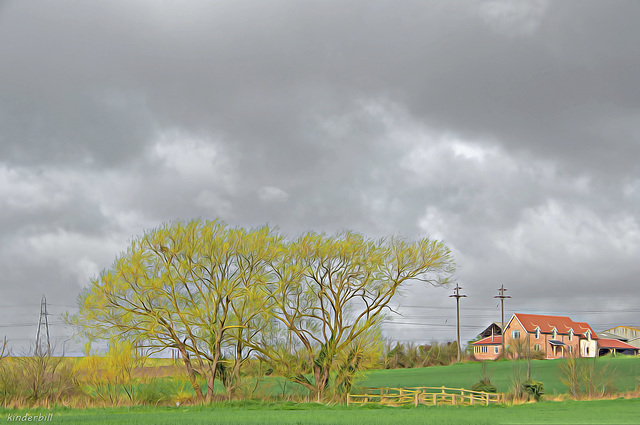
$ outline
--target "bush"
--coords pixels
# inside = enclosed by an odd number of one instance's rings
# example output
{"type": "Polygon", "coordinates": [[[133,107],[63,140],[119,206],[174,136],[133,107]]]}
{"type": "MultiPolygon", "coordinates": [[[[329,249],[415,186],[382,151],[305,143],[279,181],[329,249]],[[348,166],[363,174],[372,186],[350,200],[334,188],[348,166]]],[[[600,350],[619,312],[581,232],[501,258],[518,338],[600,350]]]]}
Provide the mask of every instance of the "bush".
{"type": "Polygon", "coordinates": [[[484,392],[489,393],[496,393],[498,388],[489,381],[484,381],[482,380],[477,383],[473,385],[471,389],[474,391],[484,392]]]}
{"type": "Polygon", "coordinates": [[[487,362],[483,361],[481,365],[481,377],[480,381],[472,386],[472,391],[478,391],[490,393],[497,393],[497,388],[491,383],[489,370],[487,368],[487,362]]]}
{"type": "Polygon", "coordinates": [[[559,369],[561,376],[561,380],[568,388],[570,394],[574,399],[587,398],[598,398],[610,395],[614,393],[613,383],[615,374],[608,370],[607,364],[597,368],[597,358],[589,359],[579,359],[572,357],[568,357],[559,365],[559,369]]]}
{"type": "Polygon", "coordinates": [[[169,401],[172,397],[172,393],[171,389],[167,388],[166,383],[161,382],[157,379],[152,379],[145,383],[139,384],[136,395],[136,399],[143,404],[152,405],[157,405],[169,401]]]}
{"type": "Polygon", "coordinates": [[[525,391],[531,396],[533,396],[536,401],[540,401],[544,393],[544,385],[542,382],[536,381],[532,379],[527,379],[523,384],[525,391]]]}

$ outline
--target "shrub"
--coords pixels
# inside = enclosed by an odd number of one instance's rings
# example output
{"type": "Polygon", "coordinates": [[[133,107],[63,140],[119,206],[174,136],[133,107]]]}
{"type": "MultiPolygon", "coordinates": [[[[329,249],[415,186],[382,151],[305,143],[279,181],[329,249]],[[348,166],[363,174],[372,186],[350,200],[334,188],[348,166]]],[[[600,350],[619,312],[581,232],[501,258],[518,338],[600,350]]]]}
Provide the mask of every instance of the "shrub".
{"type": "Polygon", "coordinates": [[[487,362],[483,361],[481,364],[481,377],[480,381],[472,386],[472,391],[478,391],[490,393],[497,393],[497,388],[491,382],[490,378],[490,374],[487,368],[487,362]]]}
{"type": "Polygon", "coordinates": [[[144,404],[156,405],[168,401],[172,398],[172,391],[165,385],[157,379],[150,379],[148,382],[139,384],[136,394],[136,399],[140,402],[144,404]]]}
{"type": "Polygon", "coordinates": [[[613,386],[614,374],[608,370],[607,365],[601,367],[597,367],[597,358],[589,359],[578,359],[574,357],[568,357],[559,365],[559,370],[561,374],[561,381],[568,387],[570,395],[576,400],[584,396],[591,398],[597,398],[612,394],[614,390],[613,386]]]}
{"type": "Polygon", "coordinates": [[[525,391],[531,396],[533,396],[536,401],[540,401],[544,393],[544,385],[542,382],[536,381],[532,379],[527,379],[523,384],[525,391]]]}
{"type": "Polygon", "coordinates": [[[473,385],[471,389],[474,391],[477,391],[489,393],[496,393],[498,388],[489,381],[482,381],[482,380],[477,383],[473,385]]]}

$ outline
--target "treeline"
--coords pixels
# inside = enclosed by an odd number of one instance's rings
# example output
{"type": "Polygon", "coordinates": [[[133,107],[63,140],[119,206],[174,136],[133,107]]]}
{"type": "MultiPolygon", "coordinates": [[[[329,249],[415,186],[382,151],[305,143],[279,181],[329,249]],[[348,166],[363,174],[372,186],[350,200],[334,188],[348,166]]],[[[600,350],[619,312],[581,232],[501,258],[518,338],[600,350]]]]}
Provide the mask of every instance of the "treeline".
{"type": "MultiPolygon", "coordinates": [[[[85,345],[84,357],[72,358],[53,357],[50,353],[37,353],[33,355],[13,356],[5,350],[7,340],[0,350],[0,407],[20,408],[30,406],[45,406],[62,405],[71,407],[174,404],[183,404],[201,401],[190,386],[184,365],[177,359],[148,359],[130,343],[120,342],[111,344],[107,352],[92,351],[90,344],[85,345]],[[169,369],[169,373],[155,375],[159,368],[169,369]],[[160,362],[163,366],[155,366],[160,362]]],[[[265,362],[255,357],[247,360],[234,383],[236,391],[223,393],[217,390],[214,400],[249,399],[276,401],[310,401],[310,392],[299,384],[288,381],[265,362]]],[[[456,343],[404,344],[387,341],[378,353],[374,353],[362,363],[362,369],[390,369],[450,364],[456,361],[456,343]]],[[[334,373],[335,377],[325,389],[325,400],[342,401],[346,392],[354,382],[345,383],[345,376],[354,376],[338,368],[334,373]]],[[[224,358],[218,364],[218,383],[228,390],[232,376],[234,361],[224,358]]],[[[196,380],[200,387],[206,387],[207,381],[198,373],[196,380]]],[[[292,370],[297,370],[300,366],[293,363],[292,370]]]]}
{"type": "Polygon", "coordinates": [[[399,342],[394,343],[390,342],[386,343],[384,354],[379,366],[388,369],[409,368],[448,365],[455,363],[457,360],[457,341],[443,343],[435,342],[427,344],[401,343],[399,342]]]}
{"type": "Polygon", "coordinates": [[[194,220],[188,223],[176,222],[150,231],[132,242],[128,250],[117,257],[113,265],[101,273],[78,298],[79,313],[67,319],[90,340],[107,338],[112,346],[127,343],[148,355],[170,349],[179,351],[193,390],[199,400],[213,400],[216,380],[223,383],[229,398],[236,397],[246,368],[256,359],[268,370],[306,388],[315,400],[325,400],[327,387],[340,394],[348,393],[358,371],[374,366],[385,349],[379,326],[389,311],[388,305],[395,294],[412,280],[440,286],[447,283],[454,270],[453,257],[444,243],[426,238],[413,242],[400,237],[373,240],[351,231],[333,235],[308,233],[291,240],[268,226],[253,229],[230,228],[223,222],[194,220]]]}

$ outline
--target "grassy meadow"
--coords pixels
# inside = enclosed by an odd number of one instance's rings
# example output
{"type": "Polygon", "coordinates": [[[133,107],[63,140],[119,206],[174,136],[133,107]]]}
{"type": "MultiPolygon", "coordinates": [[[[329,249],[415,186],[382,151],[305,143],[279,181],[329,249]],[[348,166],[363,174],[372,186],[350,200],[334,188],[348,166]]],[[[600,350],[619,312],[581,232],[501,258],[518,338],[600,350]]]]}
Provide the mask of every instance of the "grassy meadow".
{"type": "MultiPolygon", "coordinates": [[[[599,379],[612,385],[619,394],[604,400],[571,400],[566,385],[562,383],[561,372],[564,360],[531,360],[532,377],[544,383],[546,395],[542,402],[510,405],[414,407],[353,406],[331,403],[327,405],[304,402],[306,390],[279,377],[246,378],[243,396],[247,401],[224,402],[224,387],[219,385],[217,401],[210,405],[192,405],[194,391],[181,373],[181,366],[167,359],[148,359],[144,368],[135,371],[135,378],[130,389],[135,395],[136,403],[128,403],[124,394],[120,394],[120,407],[86,407],[91,406],[109,406],[96,398],[93,404],[62,403],[73,408],[54,405],[50,408],[28,408],[29,404],[0,409],[0,417],[8,421],[28,421],[24,416],[41,417],[53,413],[51,422],[73,424],[283,424],[388,424],[392,423],[413,424],[542,424],[561,423],[584,424],[640,424],[640,357],[600,357],[596,361],[599,379]]],[[[482,377],[482,364],[469,362],[451,365],[422,368],[374,370],[363,373],[358,379],[352,392],[357,393],[361,387],[389,387],[442,386],[468,389],[482,377]]],[[[514,373],[526,374],[527,361],[500,361],[486,363],[486,372],[500,392],[509,392],[513,383],[514,373]]],[[[67,358],[62,361],[69,367],[81,360],[67,358]]],[[[83,386],[84,397],[91,397],[91,387],[83,386]]]]}
{"type": "Polygon", "coordinates": [[[486,407],[474,406],[464,407],[446,406],[438,407],[398,408],[373,406],[367,407],[326,406],[317,404],[270,403],[249,402],[216,404],[212,406],[168,407],[144,407],[70,410],[64,409],[20,411],[10,410],[0,410],[1,415],[5,418],[9,415],[29,413],[33,415],[53,413],[52,422],[67,424],[186,424],[301,424],[372,425],[381,424],[546,424],[640,424],[640,399],[617,399],[612,400],[576,401],[531,403],[507,407],[499,405],[486,407]]]}
{"type": "MultiPolygon", "coordinates": [[[[444,366],[435,366],[422,368],[388,369],[372,370],[362,373],[356,383],[352,392],[357,393],[361,387],[418,387],[422,386],[433,387],[444,386],[450,388],[461,388],[470,389],[482,377],[482,364],[475,362],[467,362],[444,366]]],[[[601,380],[611,384],[615,392],[628,392],[640,387],[640,357],[619,356],[596,358],[596,369],[601,375],[601,380]]],[[[547,398],[567,394],[568,388],[562,381],[561,369],[564,360],[531,360],[531,374],[533,379],[543,382],[547,398]]],[[[247,385],[256,388],[254,395],[258,397],[268,397],[285,398],[289,396],[301,397],[307,392],[303,387],[279,377],[264,377],[257,386],[255,380],[250,380],[247,385]]],[[[486,371],[499,392],[509,392],[513,382],[514,373],[526,374],[528,362],[524,361],[499,361],[486,363],[486,371]]],[[[147,366],[149,375],[164,376],[166,386],[175,387],[181,385],[162,373],[173,364],[168,359],[151,359],[147,366]]],[[[224,394],[224,387],[220,384],[218,388],[219,394],[224,394]]],[[[187,387],[185,391],[192,391],[187,387]]]]}
{"type": "MultiPolygon", "coordinates": [[[[469,362],[454,364],[450,366],[436,366],[425,368],[377,370],[368,371],[356,384],[361,387],[400,387],[441,386],[470,389],[472,385],[479,381],[482,373],[480,363],[469,362]]],[[[601,371],[604,379],[612,378],[611,383],[616,391],[623,392],[634,390],[640,384],[638,380],[640,376],[640,357],[618,356],[616,357],[601,357],[596,360],[597,370],[601,371]]],[[[558,395],[567,393],[567,386],[562,383],[560,369],[565,360],[531,360],[531,374],[533,379],[543,382],[547,395],[558,395]]],[[[527,362],[523,361],[507,361],[487,362],[486,368],[492,382],[497,388],[498,392],[509,392],[515,371],[526,374],[527,362]]]]}

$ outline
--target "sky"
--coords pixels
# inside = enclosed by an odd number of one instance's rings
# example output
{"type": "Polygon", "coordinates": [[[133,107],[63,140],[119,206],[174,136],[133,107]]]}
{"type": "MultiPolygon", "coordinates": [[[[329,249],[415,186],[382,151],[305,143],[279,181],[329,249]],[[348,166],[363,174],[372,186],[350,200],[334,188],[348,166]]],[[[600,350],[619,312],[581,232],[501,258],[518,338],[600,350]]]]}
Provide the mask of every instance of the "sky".
{"type": "MultiPolygon", "coordinates": [[[[349,229],[373,238],[397,234],[412,239],[430,237],[443,241],[453,251],[457,265],[455,280],[462,288],[461,313],[462,340],[470,340],[501,315],[496,290],[506,286],[505,315],[515,312],[567,315],[600,331],[618,325],[639,325],[640,297],[640,3],[636,1],[402,1],[376,0],[156,1],[148,0],[74,1],[0,1],[0,269],[0,331],[18,352],[35,341],[42,295],[46,295],[51,338],[58,351],[80,346],[59,316],[74,309],[79,292],[138,236],[166,221],[221,218],[232,227],[276,226],[291,238],[308,231],[333,233],[349,229]]],[[[386,335],[396,340],[418,343],[456,339],[456,308],[451,289],[412,284],[393,301],[396,312],[385,324],[386,335]]]]}

